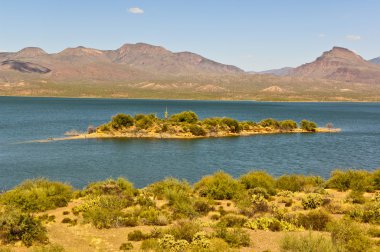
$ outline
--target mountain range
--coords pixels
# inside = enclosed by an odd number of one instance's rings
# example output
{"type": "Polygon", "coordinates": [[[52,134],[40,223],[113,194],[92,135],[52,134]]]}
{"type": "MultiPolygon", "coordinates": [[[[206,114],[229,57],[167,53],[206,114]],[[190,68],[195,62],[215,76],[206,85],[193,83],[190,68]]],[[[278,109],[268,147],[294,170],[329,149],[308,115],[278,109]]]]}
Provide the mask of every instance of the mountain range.
{"type": "Polygon", "coordinates": [[[63,96],[88,97],[110,97],[222,99],[290,100],[378,100],[380,92],[380,57],[367,61],[352,51],[345,48],[335,47],[325,52],[313,62],[307,63],[295,68],[288,67],[260,72],[246,72],[235,66],[219,63],[191,52],[172,52],[162,47],[141,43],[135,44],[126,44],[115,50],[101,50],[83,47],[69,48],[57,53],[49,54],[40,48],[34,47],[25,48],[17,52],[6,52],[0,53],[0,95],[63,96]]]}

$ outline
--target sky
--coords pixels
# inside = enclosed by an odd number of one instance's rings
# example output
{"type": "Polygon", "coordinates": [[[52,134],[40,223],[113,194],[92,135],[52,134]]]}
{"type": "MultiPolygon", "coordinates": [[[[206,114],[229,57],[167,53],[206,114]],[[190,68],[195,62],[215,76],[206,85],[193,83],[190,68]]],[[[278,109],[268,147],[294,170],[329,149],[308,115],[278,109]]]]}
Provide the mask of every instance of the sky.
{"type": "Polygon", "coordinates": [[[356,52],[366,59],[371,59],[380,56],[380,23],[379,16],[380,0],[187,0],[15,0],[0,0],[0,51],[16,51],[29,46],[38,46],[50,53],[58,52],[68,47],[82,46],[100,49],[118,49],[122,44],[142,42],[162,46],[174,52],[190,51],[219,62],[234,65],[248,71],[259,71],[289,66],[294,67],[313,60],[334,46],[345,47],[356,52]]]}

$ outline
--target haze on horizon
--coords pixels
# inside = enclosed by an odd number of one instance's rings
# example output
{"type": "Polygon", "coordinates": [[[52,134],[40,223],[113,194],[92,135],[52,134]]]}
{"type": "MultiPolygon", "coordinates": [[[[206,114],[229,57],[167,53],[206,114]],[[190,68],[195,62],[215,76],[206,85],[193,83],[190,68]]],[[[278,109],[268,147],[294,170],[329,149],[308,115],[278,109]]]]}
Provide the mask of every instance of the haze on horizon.
{"type": "Polygon", "coordinates": [[[165,0],[159,1],[116,0],[111,3],[105,0],[81,1],[13,0],[0,3],[0,13],[2,20],[0,27],[1,38],[0,43],[0,51],[16,51],[29,46],[41,47],[49,53],[58,52],[68,47],[84,46],[101,49],[115,49],[126,43],[142,42],[162,46],[172,51],[191,51],[222,63],[234,65],[246,70],[258,71],[289,66],[294,67],[313,60],[325,51],[337,46],[349,48],[367,59],[380,56],[380,31],[377,26],[380,1],[373,0],[357,1],[352,0],[342,1],[307,1],[301,2],[296,0],[238,1],[227,0],[182,2],[165,0]]]}

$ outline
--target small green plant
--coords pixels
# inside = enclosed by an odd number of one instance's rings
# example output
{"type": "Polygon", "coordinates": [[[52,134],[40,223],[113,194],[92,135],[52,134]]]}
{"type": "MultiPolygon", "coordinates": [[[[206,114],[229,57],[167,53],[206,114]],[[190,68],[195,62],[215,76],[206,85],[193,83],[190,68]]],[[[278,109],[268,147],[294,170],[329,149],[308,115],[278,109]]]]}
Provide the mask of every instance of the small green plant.
{"type": "Polygon", "coordinates": [[[306,197],[302,198],[302,202],[301,202],[304,209],[313,209],[317,208],[322,205],[323,201],[322,195],[314,193],[309,193],[311,194],[307,194],[306,197]]]}
{"type": "Polygon", "coordinates": [[[228,199],[232,199],[240,193],[243,189],[241,185],[233,178],[229,175],[223,172],[217,172],[212,175],[204,177],[197,183],[194,186],[195,190],[199,193],[200,196],[218,200],[228,199]]]}
{"type": "Polygon", "coordinates": [[[250,244],[250,239],[248,234],[245,229],[238,228],[234,228],[230,229],[222,226],[221,227],[217,227],[215,230],[215,236],[224,240],[225,241],[232,247],[238,248],[243,247],[248,247],[250,244]]]}
{"type": "Polygon", "coordinates": [[[134,125],[134,120],[132,116],[124,114],[118,114],[114,116],[113,115],[111,123],[111,127],[115,129],[120,129],[124,127],[129,127],[134,125]]]}
{"type": "Polygon", "coordinates": [[[27,212],[38,212],[57,208],[66,206],[71,199],[73,194],[73,190],[71,186],[58,182],[52,182],[45,179],[36,179],[34,180],[27,180],[18,186],[11,190],[5,193],[0,195],[0,202],[6,205],[10,205],[21,209],[27,212]]]}
{"type": "Polygon", "coordinates": [[[176,240],[185,240],[190,243],[192,240],[195,234],[201,231],[201,227],[198,223],[186,220],[179,220],[178,223],[169,228],[168,233],[172,235],[176,240]]]}
{"type": "Polygon", "coordinates": [[[140,231],[141,230],[135,230],[129,233],[128,234],[128,240],[131,241],[140,241],[146,239],[148,236],[140,231]]]}
{"type": "Polygon", "coordinates": [[[331,233],[331,237],[333,242],[337,248],[341,251],[347,251],[363,252],[368,251],[372,247],[372,243],[370,239],[365,236],[365,231],[361,227],[354,223],[347,220],[343,220],[338,222],[331,222],[328,227],[328,229],[331,233]]]}
{"type": "Polygon", "coordinates": [[[5,243],[10,243],[20,241],[26,246],[28,247],[34,244],[44,244],[48,242],[47,233],[46,228],[42,225],[41,220],[28,213],[23,213],[17,209],[13,209],[7,208],[2,212],[0,212],[0,229],[1,239],[5,243]]]}
{"type": "Polygon", "coordinates": [[[191,133],[195,136],[206,136],[207,134],[207,132],[201,127],[197,125],[191,125],[189,128],[191,133]]]}
{"type": "Polygon", "coordinates": [[[307,235],[286,235],[281,241],[280,248],[281,246],[282,251],[297,252],[306,252],[304,251],[311,252],[339,252],[334,246],[331,239],[319,234],[317,235],[313,235],[310,233],[307,235]]]}
{"type": "Polygon", "coordinates": [[[306,120],[302,120],[300,123],[300,125],[301,129],[311,132],[315,132],[317,127],[317,124],[314,122],[306,120]]]}
{"type": "Polygon", "coordinates": [[[231,214],[227,214],[220,218],[220,220],[219,224],[228,227],[243,227],[246,222],[247,222],[248,218],[242,215],[238,215],[230,213],[231,214]]]}
{"type": "Polygon", "coordinates": [[[123,251],[132,250],[134,248],[132,243],[128,242],[121,244],[122,245],[118,248],[123,251]]]}
{"type": "Polygon", "coordinates": [[[240,183],[243,184],[246,189],[249,189],[262,188],[266,189],[269,194],[274,195],[275,193],[275,183],[276,183],[273,177],[264,171],[254,171],[243,175],[240,179],[240,183]]]}
{"type": "Polygon", "coordinates": [[[308,212],[304,214],[302,213],[298,215],[298,223],[299,225],[305,227],[303,228],[321,231],[325,230],[327,224],[331,221],[331,217],[326,211],[318,209],[319,210],[313,210],[308,212]]]}
{"type": "Polygon", "coordinates": [[[170,120],[176,122],[184,122],[192,124],[197,122],[198,121],[198,117],[197,114],[192,111],[186,111],[179,113],[171,116],[170,120]]]}

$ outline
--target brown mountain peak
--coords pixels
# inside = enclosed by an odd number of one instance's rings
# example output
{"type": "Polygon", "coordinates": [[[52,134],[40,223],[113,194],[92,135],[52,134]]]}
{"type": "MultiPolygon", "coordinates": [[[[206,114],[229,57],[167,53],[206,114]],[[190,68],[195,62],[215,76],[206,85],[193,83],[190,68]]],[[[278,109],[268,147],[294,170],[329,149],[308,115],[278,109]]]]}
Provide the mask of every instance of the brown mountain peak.
{"type": "Polygon", "coordinates": [[[26,47],[15,53],[15,57],[20,58],[27,58],[40,56],[48,54],[44,51],[44,50],[38,47],[26,47]]]}
{"type": "Polygon", "coordinates": [[[360,56],[354,52],[348,49],[341,47],[334,46],[331,50],[325,52],[316,60],[320,60],[339,61],[344,60],[353,61],[357,61],[364,62],[365,60],[360,56]]]}

